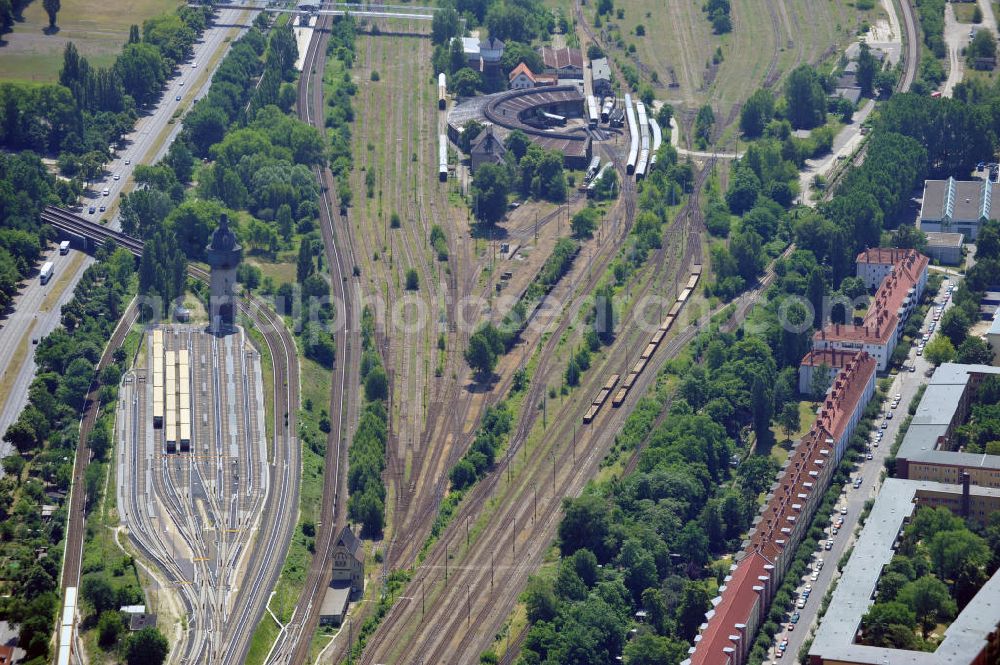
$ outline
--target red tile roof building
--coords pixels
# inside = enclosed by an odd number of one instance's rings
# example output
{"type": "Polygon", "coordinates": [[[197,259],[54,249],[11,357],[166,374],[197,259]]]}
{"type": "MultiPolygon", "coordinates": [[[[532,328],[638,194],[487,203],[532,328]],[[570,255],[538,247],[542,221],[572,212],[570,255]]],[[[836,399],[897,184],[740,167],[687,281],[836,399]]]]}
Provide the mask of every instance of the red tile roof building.
{"type": "Polygon", "coordinates": [[[549,46],[542,46],[539,51],[544,65],[544,73],[557,75],[561,79],[583,79],[583,55],[580,49],[567,47],[557,48],[549,46]]]}
{"type": "Polygon", "coordinates": [[[527,65],[521,61],[509,74],[509,88],[513,90],[520,89],[527,89],[535,87],[536,83],[536,77],[527,65]]]}
{"type": "Polygon", "coordinates": [[[834,378],[849,362],[856,355],[857,351],[851,350],[824,349],[822,350],[814,350],[807,353],[800,363],[799,376],[799,392],[807,395],[812,392],[813,373],[825,365],[827,369],[827,375],[824,379],[824,389],[828,389],[834,378]]]}
{"type": "Polygon", "coordinates": [[[879,286],[868,311],[860,325],[850,324],[830,324],[813,335],[813,350],[834,349],[864,351],[877,359],[879,371],[886,371],[892,353],[902,334],[903,324],[919,300],[926,285],[928,261],[927,257],[914,250],[877,248],[866,250],[858,255],[856,263],[858,276],[862,278],[869,287],[879,278],[879,286]]]}
{"type": "Polygon", "coordinates": [[[827,396],[816,422],[805,437],[795,445],[754,524],[731,572],[715,599],[687,660],[681,665],[744,665],[758,627],[763,623],[771,602],[817,507],[820,503],[853,432],[875,390],[876,360],[867,354],[858,351],[844,366],[827,396]]]}

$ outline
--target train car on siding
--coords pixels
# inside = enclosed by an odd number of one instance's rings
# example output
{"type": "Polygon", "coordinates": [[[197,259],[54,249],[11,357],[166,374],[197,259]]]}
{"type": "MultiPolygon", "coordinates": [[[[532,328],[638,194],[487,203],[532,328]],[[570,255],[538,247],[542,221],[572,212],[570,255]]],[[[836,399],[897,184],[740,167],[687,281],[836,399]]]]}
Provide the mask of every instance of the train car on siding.
{"type": "Polygon", "coordinates": [[[668,313],[668,318],[672,318],[676,319],[677,315],[678,315],[680,310],[684,302],[678,301],[673,305],[668,313]]]}
{"type": "Polygon", "coordinates": [[[670,329],[673,324],[675,317],[669,314],[660,324],[659,331],[665,333],[670,329]]]}
{"type": "Polygon", "coordinates": [[[601,111],[601,116],[600,118],[602,123],[609,123],[612,112],[614,110],[615,100],[612,96],[604,99],[603,105],[601,111]]]}
{"type": "Polygon", "coordinates": [[[595,155],[591,160],[586,173],[586,179],[588,182],[594,179],[598,173],[600,169],[600,156],[595,155]]]}
{"type": "Polygon", "coordinates": [[[592,129],[597,128],[600,118],[599,110],[598,108],[596,99],[593,95],[589,95],[587,99],[588,109],[588,126],[592,129]]]}
{"type": "Polygon", "coordinates": [[[650,136],[648,120],[645,104],[640,101],[636,103],[636,111],[639,136],[639,151],[635,168],[635,175],[637,180],[645,177],[648,168],[650,149],[650,136]]]}
{"type": "Polygon", "coordinates": [[[624,401],[628,393],[628,388],[622,387],[616,394],[612,401],[612,406],[615,408],[619,408],[624,401]]]}
{"type": "Polygon", "coordinates": [[[638,373],[633,370],[626,377],[622,384],[622,387],[627,390],[630,390],[638,376],[638,373]]]}
{"type": "Polygon", "coordinates": [[[650,149],[650,168],[657,163],[657,154],[662,142],[662,133],[658,123],[651,114],[648,119],[650,129],[652,138],[652,143],[650,149]]]}
{"type": "Polygon", "coordinates": [[[680,294],[677,299],[679,303],[684,303],[690,297],[692,290],[689,288],[685,288],[680,294]]]}
{"type": "Polygon", "coordinates": [[[630,145],[626,167],[626,173],[630,175],[635,173],[639,150],[640,141],[638,127],[636,119],[635,111],[632,105],[631,96],[627,93],[625,96],[625,110],[630,140],[630,145]]]}
{"type": "Polygon", "coordinates": [[[590,424],[594,419],[599,411],[600,407],[596,405],[591,405],[588,410],[583,417],[583,424],[590,424]]]}
{"type": "Polygon", "coordinates": [[[446,76],[443,72],[438,75],[438,92],[439,96],[438,101],[438,106],[439,110],[445,110],[447,103],[447,87],[446,76]]]}
{"type": "Polygon", "coordinates": [[[586,187],[587,196],[592,197],[595,195],[596,191],[597,182],[601,180],[604,175],[609,169],[613,168],[613,162],[609,161],[602,166],[600,170],[594,178],[590,180],[586,187]]]}
{"type": "Polygon", "coordinates": [[[447,137],[444,133],[439,136],[439,180],[442,182],[446,182],[448,178],[448,162],[447,137]]]}
{"type": "Polygon", "coordinates": [[[651,339],[651,344],[659,345],[662,341],[666,333],[666,330],[658,329],[651,339]]]}
{"type": "Polygon", "coordinates": [[[640,359],[646,361],[650,359],[655,352],[657,347],[657,344],[653,342],[650,342],[641,354],[640,359]]]}

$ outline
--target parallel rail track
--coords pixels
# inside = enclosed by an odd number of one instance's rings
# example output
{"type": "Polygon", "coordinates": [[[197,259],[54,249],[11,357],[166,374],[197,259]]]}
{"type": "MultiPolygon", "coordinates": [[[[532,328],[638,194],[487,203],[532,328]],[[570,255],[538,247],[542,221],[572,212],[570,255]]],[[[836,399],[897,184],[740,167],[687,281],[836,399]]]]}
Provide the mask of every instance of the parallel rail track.
{"type": "MultiPolygon", "coordinates": [[[[324,594],[332,575],[331,560],[334,538],[346,523],[346,489],[347,455],[356,402],[347,383],[357,378],[359,355],[349,331],[359,318],[352,291],[353,249],[350,237],[334,199],[335,184],[330,170],[324,167],[314,170],[320,185],[320,224],[334,298],[346,311],[336,313],[345,326],[335,332],[337,354],[332,384],[329,413],[334,422],[328,438],[324,476],[322,508],[316,542],[316,548],[306,580],[289,624],[283,628],[267,660],[271,663],[304,663],[308,658],[324,594]]],[[[323,73],[332,16],[323,13],[318,20],[305,57],[299,87],[298,108],[299,118],[324,132],[323,101],[323,73]]]]}
{"type": "MultiPolygon", "coordinates": [[[[281,318],[255,297],[245,297],[238,302],[239,311],[263,337],[272,359],[274,375],[274,425],[275,443],[271,468],[270,491],[265,502],[260,536],[255,540],[248,568],[254,571],[251,582],[240,587],[233,607],[239,608],[237,620],[226,624],[222,643],[223,663],[243,662],[250,643],[251,629],[260,621],[268,595],[276,582],[295,527],[300,468],[298,443],[295,439],[299,394],[299,372],[295,343],[281,318]]],[[[81,491],[84,475],[91,456],[86,440],[99,414],[99,381],[94,378],[81,422],[81,434],[75,467],[61,586],[78,586],[85,528],[85,497],[81,491]]],[[[42,219],[61,232],[100,244],[111,242],[141,257],[142,241],[90,222],[66,210],[50,206],[42,212],[42,219]]],[[[134,301],[125,312],[98,365],[98,372],[109,363],[114,351],[121,347],[139,315],[134,301]]],[[[208,282],[208,272],[196,266],[189,266],[188,273],[193,279],[208,282]]]]}

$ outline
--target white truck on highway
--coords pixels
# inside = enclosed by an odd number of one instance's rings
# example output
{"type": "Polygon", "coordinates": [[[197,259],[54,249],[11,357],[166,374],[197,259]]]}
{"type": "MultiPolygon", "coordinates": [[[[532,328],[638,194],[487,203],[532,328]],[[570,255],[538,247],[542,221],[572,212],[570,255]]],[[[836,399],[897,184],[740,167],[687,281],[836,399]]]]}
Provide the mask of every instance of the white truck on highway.
{"type": "Polygon", "coordinates": [[[68,255],[70,248],[70,244],[68,240],[62,240],[59,245],[59,251],[60,255],[68,255]]]}
{"type": "Polygon", "coordinates": [[[40,272],[40,281],[43,285],[47,283],[50,279],[53,273],[53,263],[50,261],[46,261],[43,265],[40,272]]]}

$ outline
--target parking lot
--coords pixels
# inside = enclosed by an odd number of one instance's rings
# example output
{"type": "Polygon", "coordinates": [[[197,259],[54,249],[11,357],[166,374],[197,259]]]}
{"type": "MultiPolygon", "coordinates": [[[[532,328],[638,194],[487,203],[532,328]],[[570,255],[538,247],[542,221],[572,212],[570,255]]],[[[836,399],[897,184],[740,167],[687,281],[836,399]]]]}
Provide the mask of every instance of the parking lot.
{"type": "MultiPolygon", "coordinates": [[[[921,340],[916,340],[905,364],[906,369],[894,375],[886,399],[880,406],[882,417],[876,419],[869,435],[869,445],[852,472],[850,482],[840,494],[834,511],[823,525],[826,536],[812,556],[809,569],[796,587],[791,607],[787,608],[786,616],[768,652],[770,662],[795,661],[801,647],[815,628],[822,599],[838,573],[836,565],[855,540],[855,531],[866,501],[876,496],[881,484],[884,462],[899,431],[900,424],[908,414],[907,410],[920,385],[925,382],[934,368],[923,357],[921,340]]],[[[937,332],[936,322],[951,304],[949,287],[957,286],[956,276],[950,275],[938,292],[921,325],[922,334],[932,330],[931,336],[937,332]]]]}

